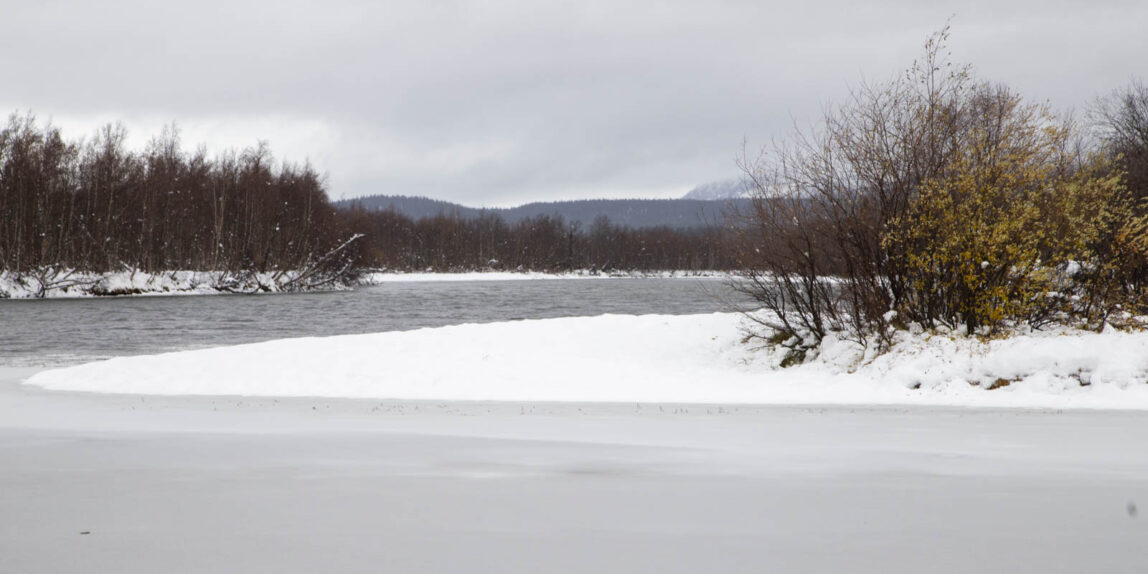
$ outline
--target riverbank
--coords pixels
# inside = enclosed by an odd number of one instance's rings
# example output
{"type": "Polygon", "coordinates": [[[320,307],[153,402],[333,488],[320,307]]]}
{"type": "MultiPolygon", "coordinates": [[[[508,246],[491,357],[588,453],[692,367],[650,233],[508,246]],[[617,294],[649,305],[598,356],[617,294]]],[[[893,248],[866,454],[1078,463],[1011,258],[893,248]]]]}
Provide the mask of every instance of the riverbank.
{"type": "Polygon", "coordinates": [[[627,271],[617,270],[607,271],[582,269],[563,272],[509,271],[439,272],[414,272],[380,271],[364,274],[361,280],[367,284],[380,284],[393,282],[472,281],[557,280],[562,279],[713,279],[726,280],[737,276],[735,272],[710,270],[673,270],[627,271]]]}
{"type": "Polygon", "coordinates": [[[177,270],[154,273],[133,270],[105,273],[94,273],[69,270],[43,270],[20,274],[0,271],[0,299],[19,299],[181,295],[203,295],[245,293],[270,293],[348,289],[354,285],[341,281],[327,281],[317,284],[307,281],[306,273],[298,271],[252,272],[198,271],[177,270]]]}
{"type": "Polygon", "coordinates": [[[249,272],[168,271],[160,273],[125,271],[109,273],[93,273],[60,270],[19,274],[0,272],[0,299],[72,298],[126,296],[248,294],[311,291],[337,291],[362,286],[401,282],[521,281],[526,280],[599,279],[730,279],[736,274],[720,271],[620,271],[576,270],[565,272],[506,271],[432,272],[366,271],[352,280],[326,281],[316,285],[299,281],[302,273],[297,271],[249,272]]]}

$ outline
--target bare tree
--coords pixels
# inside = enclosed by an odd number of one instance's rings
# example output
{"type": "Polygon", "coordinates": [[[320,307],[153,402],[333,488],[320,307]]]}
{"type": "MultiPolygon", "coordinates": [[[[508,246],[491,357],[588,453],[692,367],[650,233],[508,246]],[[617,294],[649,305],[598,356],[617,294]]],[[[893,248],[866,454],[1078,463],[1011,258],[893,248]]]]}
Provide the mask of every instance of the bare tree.
{"type": "Polygon", "coordinates": [[[1120,156],[1127,177],[1128,187],[1138,199],[1148,199],[1148,87],[1142,81],[1133,81],[1129,85],[1114,91],[1107,96],[1097,100],[1088,112],[1095,130],[1108,149],[1114,154],[1120,156]]]}

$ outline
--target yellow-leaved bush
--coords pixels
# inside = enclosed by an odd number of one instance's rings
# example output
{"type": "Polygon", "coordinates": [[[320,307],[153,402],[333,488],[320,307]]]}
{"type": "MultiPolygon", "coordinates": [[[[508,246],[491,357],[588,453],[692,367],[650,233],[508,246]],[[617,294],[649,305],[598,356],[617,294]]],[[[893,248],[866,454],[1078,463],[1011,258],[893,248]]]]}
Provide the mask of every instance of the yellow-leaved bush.
{"type": "Polygon", "coordinates": [[[1096,328],[1111,318],[1114,311],[1136,303],[1131,299],[1141,290],[1130,287],[1125,270],[1135,267],[1136,258],[1148,253],[1144,218],[1137,219],[1121,175],[1107,158],[1097,156],[1082,160],[1070,150],[1071,125],[1055,119],[1045,106],[1025,104],[1016,95],[1001,89],[980,95],[978,123],[965,132],[955,159],[941,176],[924,181],[902,215],[889,220],[882,235],[882,246],[904,276],[903,295],[892,304],[901,321],[963,329],[970,333],[990,334],[1020,323],[1036,326],[1050,322],[1068,322],[1096,328]]]}

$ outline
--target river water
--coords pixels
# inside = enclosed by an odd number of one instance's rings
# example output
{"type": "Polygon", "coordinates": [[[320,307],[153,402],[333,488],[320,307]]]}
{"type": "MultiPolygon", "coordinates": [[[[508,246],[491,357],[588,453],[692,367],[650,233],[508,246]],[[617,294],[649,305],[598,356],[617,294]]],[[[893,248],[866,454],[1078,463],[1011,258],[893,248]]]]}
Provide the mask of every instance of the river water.
{"type": "Polygon", "coordinates": [[[50,366],[117,356],[245,343],[290,337],[323,336],[412,329],[453,324],[605,314],[688,314],[727,311],[742,300],[720,279],[595,279],[386,283],[345,292],[263,295],[178,296],[0,301],[0,366],[50,366]]]}

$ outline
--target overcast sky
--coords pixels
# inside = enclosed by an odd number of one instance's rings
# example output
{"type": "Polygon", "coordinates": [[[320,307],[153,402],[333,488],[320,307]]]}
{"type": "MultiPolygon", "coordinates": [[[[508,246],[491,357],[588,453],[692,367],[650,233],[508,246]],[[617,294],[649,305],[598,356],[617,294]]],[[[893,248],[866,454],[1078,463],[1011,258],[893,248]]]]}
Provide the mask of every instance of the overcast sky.
{"type": "Polygon", "coordinates": [[[0,0],[0,111],[29,110],[63,128],[67,137],[89,135],[100,123],[123,121],[140,147],[167,122],[179,124],[187,149],[204,142],[213,151],[267,140],[279,159],[308,160],[327,177],[332,198],[377,194],[425,195],[475,206],[507,206],[529,201],[599,197],[678,197],[699,183],[737,176],[735,159],[745,138],[755,147],[785,135],[794,121],[807,122],[863,79],[883,81],[912,63],[927,36],[952,18],[951,51],[955,60],[972,64],[979,78],[1007,83],[1031,99],[1046,100],[1058,108],[1082,110],[1090,100],[1136,78],[1148,78],[1148,0],[1005,0],[949,2],[923,0],[741,1],[433,1],[198,1],[193,2],[0,0]]]}

